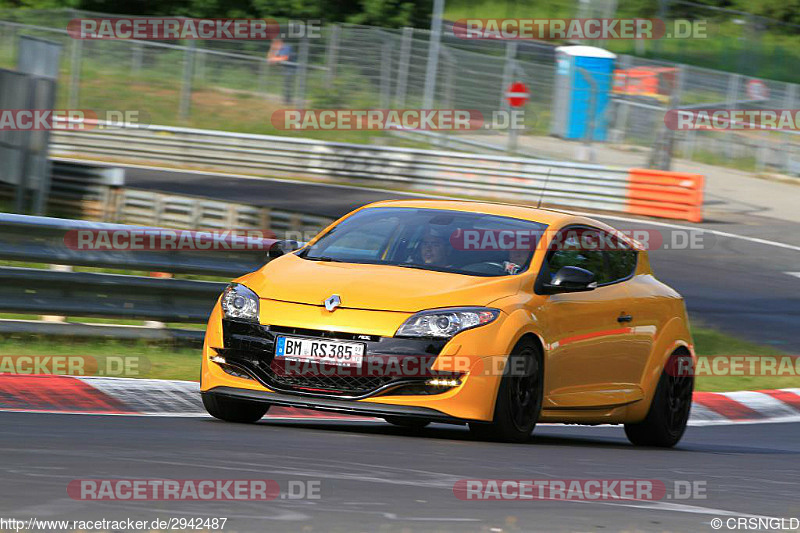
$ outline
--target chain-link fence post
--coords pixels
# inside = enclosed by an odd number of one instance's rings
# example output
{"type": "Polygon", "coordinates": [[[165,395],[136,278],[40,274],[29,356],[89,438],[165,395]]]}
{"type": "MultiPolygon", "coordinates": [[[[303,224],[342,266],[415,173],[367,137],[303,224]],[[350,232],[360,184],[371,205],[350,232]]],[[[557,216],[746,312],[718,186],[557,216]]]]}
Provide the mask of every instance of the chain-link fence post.
{"type": "Polygon", "coordinates": [[[201,88],[205,82],[206,78],[206,72],[207,52],[201,48],[195,50],[194,80],[198,83],[201,88]]]}
{"type": "Polygon", "coordinates": [[[10,24],[2,23],[3,33],[3,48],[8,50],[8,57],[14,57],[14,51],[16,43],[16,39],[17,35],[16,27],[10,24]]]}
{"type": "Polygon", "coordinates": [[[131,58],[131,70],[132,74],[138,74],[142,67],[143,59],[143,47],[142,43],[137,41],[132,45],[131,58]]]}
{"type": "Polygon", "coordinates": [[[305,97],[308,69],[309,47],[309,43],[307,38],[301,39],[297,69],[297,76],[295,82],[295,94],[292,100],[293,104],[302,108],[306,107],[305,97]]]}
{"type": "Polygon", "coordinates": [[[404,27],[403,31],[398,62],[398,70],[395,94],[395,108],[404,108],[407,97],[407,89],[408,75],[410,64],[410,59],[411,49],[413,42],[413,35],[414,29],[410,27],[404,27]]]}
{"type": "Polygon", "coordinates": [[[188,120],[191,109],[192,85],[192,81],[194,69],[195,46],[196,40],[189,40],[189,46],[184,48],[184,64],[183,77],[179,105],[179,119],[182,121],[188,120]]]}
{"type": "Polygon", "coordinates": [[[434,0],[434,7],[431,22],[431,31],[429,36],[425,83],[423,97],[423,109],[433,109],[438,71],[438,64],[440,49],[442,18],[444,7],[444,0],[434,0]]]}
{"type": "MultiPolygon", "coordinates": [[[[726,95],[726,107],[729,111],[736,108],[738,100],[738,95],[740,84],[741,75],[737,74],[733,74],[729,76],[728,81],[726,95]]],[[[734,151],[735,135],[726,135],[723,149],[726,158],[730,160],[734,157],[734,151]]]]}
{"type": "Polygon", "coordinates": [[[78,109],[80,94],[79,96],[82,59],[82,53],[83,41],[80,39],[73,39],[71,47],[70,74],[70,83],[68,101],[68,109],[78,109]]]}
{"type": "Polygon", "coordinates": [[[267,84],[268,72],[268,68],[269,64],[265,56],[259,59],[258,68],[258,90],[264,98],[268,97],[267,84]]]}
{"type": "Polygon", "coordinates": [[[391,83],[392,61],[392,43],[386,38],[384,38],[381,48],[381,70],[380,93],[380,105],[382,109],[387,109],[390,107],[391,95],[391,83]]]}
{"type": "MultiPolygon", "coordinates": [[[[623,143],[627,140],[629,118],[631,107],[629,97],[626,93],[626,89],[628,85],[628,70],[631,66],[631,57],[627,55],[620,56],[619,66],[621,79],[623,84],[623,89],[618,96],[614,97],[612,101],[615,102],[613,122],[614,126],[611,138],[613,142],[623,143]]],[[[612,88],[614,81],[612,78],[612,88]]]]}
{"type": "MultiPolygon", "coordinates": [[[[498,108],[510,114],[511,108],[506,97],[506,92],[512,83],[516,70],[516,61],[517,45],[516,41],[506,41],[504,65],[500,91],[500,96],[498,108]]],[[[506,150],[510,153],[516,150],[516,130],[510,126],[512,121],[508,120],[509,126],[506,145],[506,150]]]]}
{"type": "Polygon", "coordinates": [[[326,86],[330,87],[336,76],[336,68],[337,64],[339,43],[341,28],[339,25],[333,25],[330,29],[330,33],[327,45],[326,56],[326,73],[325,78],[326,86]]]}
{"type": "MultiPolygon", "coordinates": [[[[789,174],[792,162],[793,145],[792,141],[793,135],[787,132],[782,135],[781,152],[781,169],[789,174]]],[[[784,93],[784,109],[792,110],[795,109],[797,92],[797,84],[786,83],[786,89],[784,93]]]]}

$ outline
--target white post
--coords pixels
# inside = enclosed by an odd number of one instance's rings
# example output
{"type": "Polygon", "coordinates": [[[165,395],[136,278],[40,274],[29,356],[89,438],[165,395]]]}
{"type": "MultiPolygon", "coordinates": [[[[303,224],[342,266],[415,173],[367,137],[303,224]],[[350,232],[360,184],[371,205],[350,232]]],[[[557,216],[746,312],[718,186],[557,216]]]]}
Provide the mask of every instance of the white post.
{"type": "Polygon", "coordinates": [[[436,85],[436,79],[438,72],[438,64],[441,34],[442,19],[444,8],[444,0],[434,0],[434,6],[431,21],[431,31],[429,43],[425,83],[423,101],[423,109],[433,109],[436,85]]]}

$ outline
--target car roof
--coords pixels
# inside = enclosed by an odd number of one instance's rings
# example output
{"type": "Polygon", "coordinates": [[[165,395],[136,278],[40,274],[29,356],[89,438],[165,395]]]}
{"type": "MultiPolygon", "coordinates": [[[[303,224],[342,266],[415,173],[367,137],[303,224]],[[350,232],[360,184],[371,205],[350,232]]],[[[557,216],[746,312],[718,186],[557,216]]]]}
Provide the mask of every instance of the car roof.
{"type": "Polygon", "coordinates": [[[427,199],[393,200],[387,200],[376,202],[366,205],[362,208],[377,207],[400,207],[438,209],[478,213],[510,217],[544,224],[551,228],[556,229],[572,225],[588,225],[605,231],[617,236],[631,245],[641,252],[646,250],[642,245],[617,229],[595,219],[549,208],[537,208],[523,205],[467,200],[427,199]]]}
{"type": "Polygon", "coordinates": [[[552,209],[531,207],[522,205],[464,200],[428,199],[411,199],[407,200],[388,200],[371,203],[363,207],[400,207],[438,209],[478,213],[510,217],[542,223],[551,226],[560,226],[568,224],[590,223],[604,229],[608,227],[604,224],[595,220],[552,209]]]}

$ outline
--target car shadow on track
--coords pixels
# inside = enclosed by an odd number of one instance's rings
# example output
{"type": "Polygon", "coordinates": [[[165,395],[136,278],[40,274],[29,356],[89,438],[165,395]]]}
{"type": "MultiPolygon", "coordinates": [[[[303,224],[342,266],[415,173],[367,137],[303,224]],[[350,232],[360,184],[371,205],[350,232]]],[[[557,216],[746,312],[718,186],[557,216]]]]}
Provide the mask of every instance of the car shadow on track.
{"type": "MultiPolygon", "coordinates": [[[[515,444],[483,441],[471,433],[463,426],[437,424],[421,429],[407,429],[380,422],[270,420],[265,418],[256,425],[285,429],[315,430],[333,433],[344,433],[412,439],[439,440],[470,442],[500,446],[516,446],[533,445],[538,446],[598,448],[612,450],[616,449],[634,452],[648,452],[677,453],[684,452],[738,455],[800,455],[800,451],[774,448],[724,444],[716,442],[698,442],[693,433],[702,428],[689,428],[687,436],[678,446],[668,449],[653,447],[636,447],[630,444],[625,437],[622,428],[604,427],[598,429],[597,435],[589,434],[574,435],[570,433],[576,426],[538,426],[527,443],[515,444]],[[554,434],[560,430],[564,429],[564,434],[554,434]],[[609,435],[609,430],[619,434],[609,435]]],[[[596,428],[585,428],[590,433],[596,428]]]]}
{"type": "Polygon", "coordinates": [[[601,447],[627,449],[632,447],[623,436],[619,438],[599,435],[595,436],[566,436],[540,435],[535,431],[527,442],[520,444],[513,444],[480,440],[464,426],[437,424],[421,429],[411,429],[393,426],[387,423],[377,422],[343,422],[333,421],[327,422],[313,421],[272,421],[265,419],[257,424],[276,427],[344,433],[356,433],[365,435],[386,436],[414,439],[439,440],[455,440],[459,441],[511,446],[532,445],[560,445],[601,447]]]}

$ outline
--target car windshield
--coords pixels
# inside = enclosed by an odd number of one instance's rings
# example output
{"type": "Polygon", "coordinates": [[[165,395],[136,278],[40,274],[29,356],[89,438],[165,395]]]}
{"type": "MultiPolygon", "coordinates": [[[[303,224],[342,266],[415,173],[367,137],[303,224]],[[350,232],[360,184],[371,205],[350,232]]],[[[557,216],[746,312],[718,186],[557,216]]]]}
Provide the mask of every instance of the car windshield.
{"type": "Polygon", "coordinates": [[[486,214],[432,209],[382,207],[364,209],[347,218],[318,239],[315,243],[300,252],[299,256],[309,260],[389,265],[479,276],[497,276],[516,275],[526,270],[539,239],[546,228],[544,224],[507,217],[486,214]]]}

